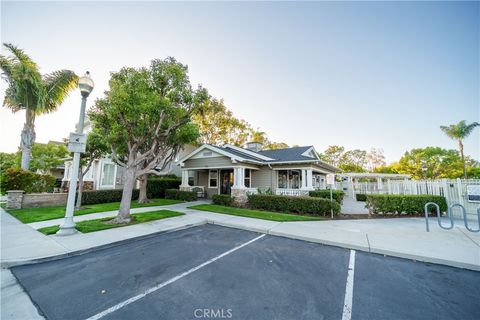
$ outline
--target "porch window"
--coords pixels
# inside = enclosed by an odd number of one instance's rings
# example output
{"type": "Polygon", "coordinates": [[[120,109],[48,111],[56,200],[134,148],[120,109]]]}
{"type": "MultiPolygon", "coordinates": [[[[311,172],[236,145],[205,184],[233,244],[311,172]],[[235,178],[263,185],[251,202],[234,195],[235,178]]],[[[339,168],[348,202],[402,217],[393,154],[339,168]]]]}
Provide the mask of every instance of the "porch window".
{"type": "Polygon", "coordinates": [[[218,170],[210,170],[209,173],[209,188],[216,188],[218,185],[218,170]]]}
{"type": "Polygon", "coordinates": [[[278,173],[278,188],[289,189],[299,189],[300,187],[300,183],[301,179],[300,170],[279,170],[278,173]]]}
{"type": "Polygon", "coordinates": [[[251,170],[249,169],[245,169],[245,174],[244,181],[245,187],[250,188],[251,186],[251,170]]]}
{"type": "Polygon", "coordinates": [[[104,186],[113,186],[114,184],[114,176],[115,166],[114,164],[110,164],[107,163],[103,164],[103,172],[101,181],[101,185],[104,186]]]}

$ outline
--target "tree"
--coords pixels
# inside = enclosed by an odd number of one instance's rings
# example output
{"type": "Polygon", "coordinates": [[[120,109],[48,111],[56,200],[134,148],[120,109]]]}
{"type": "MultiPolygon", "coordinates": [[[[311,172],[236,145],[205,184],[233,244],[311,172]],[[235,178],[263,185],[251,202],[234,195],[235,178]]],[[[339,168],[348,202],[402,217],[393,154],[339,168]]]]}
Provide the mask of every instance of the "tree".
{"type": "Polygon", "coordinates": [[[21,49],[11,44],[3,44],[12,54],[8,57],[0,55],[0,67],[3,73],[3,77],[6,81],[8,86],[5,92],[5,98],[2,106],[10,108],[13,112],[17,112],[21,110],[25,110],[26,120],[21,135],[21,142],[20,146],[22,153],[21,168],[26,170],[29,169],[31,150],[36,138],[35,131],[35,120],[36,116],[55,111],[62,103],[68,95],[70,91],[76,88],[78,79],[74,72],[69,70],[61,70],[42,76],[36,63],[21,49]]]}
{"type": "Polygon", "coordinates": [[[13,168],[18,168],[17,161],[17,154],[15,153],[8,153],[0,152],[0,174],[8,169],[13,168]]]}
{"type": "Polygon", "coordinates": [[[464,151],[463,140],[468,137],[475,128],[475,127],[480,126],[480,123],[476,122],[470,123],[472,124],[467,124],[465,120],[459,121],[459,123],[447,126],[440,126],[440,129],[449,137],[454,140],[458,141],[458,147],[463,164],[463,173],[465,180],[467,177],[467,170],[465,160],[464,151]]]}
{"type": "Polygon", "coordinates": [[[193,90],[189,81],[187,67],[178,62],[173,58],[168,58],[164,60],[153,60],[149,68],[123,68],[118,72],[112,73],[109,84],[111,88],[105,92],[105,97],[97,100],[89,115],[94,128],[98,130],[105,139],[112,152],[112,157],[117,163],[125,168],[124,177],[124,186],[119,213],[112,223],[123,223],[131,221],[130,210],[132,192],[136,179],[150,172],[159,165],[166,167],[174,158],[183,145],[196,141],[199,135],[197,126],[191,122],[191,115],[198,106],[203,103],[207,96],[206,90],[200,88],[193,90]]]}
{"type": "MultiPolygon", "coordinates": [[[[426,178],[430,179],[451,178],[457,178],[462,176],[463,166],[463,162],[457,151],[444,149],[437,147],[427,147],[425,148],[417,148],[406,152],[395,166],[396,172],[403,174],[410,174],[415,179],[421,179],[426,178]]],[[[471,160],[467,159],[469,164],[471,160]]]]}
{"type": "Polygon", "coordinates": [[[357,172],[363,172],[367,170],[365,168],[367,164],[367,152],[363,150],[357,149],[353,149],[355,150],[350,150],[345,152],[341,161],[341,165],[349,167],[353,169],[360,170],[357,172]]]}
{"type": "Polygon", "coordinates": [[[338,167],[342,162],[344,158],[345,148],[342,146],[334,145],[330,145],[321,155],[321,159],[326,162],[334,166],[338,167]]]}
{"type": "Polygon", "coordinates": [[[31,149],[31,155],[30,168],[32,172],[38,171],[42,173],[50,173],[51,169],[63,164],[69,153],[65,144],[52,142],[46,144],[42,143],[34,143],[31,149]]]}
{"type": "Polygon", "coordinates": [[[269,140],[266,133],[258,129],[256,130],[252,130],[250,140],[252,142],[257,142],[262,143],[263,149],[268,150],[287,148],[289,147],[288,144],[281,142],[273,142],[269,140]]]}
{"type": "Polygon", "coordinates": [[[369,151],[366,156],[367,160],[367,167],[369,171],[373,171],[378,167],[382,167],[386,166],[385,157],[382,149],[372,148],[369,151]]]}
{"type": "Polygon", "coordinates": [[[209,97],[196,111],[192,116],[192,121],[198,125],[200,133],[199,140],[200,143],[206,143],[215,145],[230,144],[238,146],[243,146],[248,140],[252,130],[249,124],[245,121],[234,117],[232,112],[225,107],[223,100],[219,100],[212,97],[209,97]]]}
{"type": "Polygon", "coordinates": [[[78,178],[78,193],[75,208],[75,210],[80,210],[82,203],[82,197],[84,182],[84,177],[91,167],[95,160],[99,159],[108,154],[109,150],[105,140],[98,130],[92,130],[87,136],[86,147],[85,152],[81,154],[79,171],[78,178]]]}

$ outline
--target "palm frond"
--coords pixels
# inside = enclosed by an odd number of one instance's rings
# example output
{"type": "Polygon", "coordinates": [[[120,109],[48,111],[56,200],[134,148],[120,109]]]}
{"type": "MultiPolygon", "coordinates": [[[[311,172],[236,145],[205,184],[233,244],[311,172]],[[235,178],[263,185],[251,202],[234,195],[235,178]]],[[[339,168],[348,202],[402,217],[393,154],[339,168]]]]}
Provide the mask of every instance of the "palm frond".
{"type": "Polygon", "coordinates": [[[2,55],[0,55],[0,70],[1,68],[3,74],[1,75],[7,80],[5,81],[11,82],[12,75],[13,73],[14,63],[11,58],[10,60],[9,58],[2,55]]]}
{"type": "Polygon", "coordinates": [[[4,45],[13,55],[21,64],[28,65],[28,66],[38,70],[38,66],[37,65],[23,50],[12,44],[8,43],[4,43],[4,45]]]}
{"type": "Polygon", "coordinates": [[[46,102],[40,113],[46,113],[54,111],[61,105],[70,92],[75,89],[78,85],[78,77],[73,71],[67,70],[58,70],[46,75],[44,78],[45,87],[46,89],[46,102]]]}

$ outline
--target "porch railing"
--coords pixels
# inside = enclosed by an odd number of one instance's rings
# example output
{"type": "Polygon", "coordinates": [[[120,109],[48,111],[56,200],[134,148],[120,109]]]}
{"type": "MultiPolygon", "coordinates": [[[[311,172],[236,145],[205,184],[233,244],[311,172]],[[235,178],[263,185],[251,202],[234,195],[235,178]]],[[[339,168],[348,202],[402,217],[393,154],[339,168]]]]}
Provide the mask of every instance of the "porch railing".
{"type": "Polygon", "coordinates": [[[308,195],[308,190],[296,189],[288,189],[278,188],[275,190],[275,194],[278,195],[297,196],[304,196],[308,195]]]}

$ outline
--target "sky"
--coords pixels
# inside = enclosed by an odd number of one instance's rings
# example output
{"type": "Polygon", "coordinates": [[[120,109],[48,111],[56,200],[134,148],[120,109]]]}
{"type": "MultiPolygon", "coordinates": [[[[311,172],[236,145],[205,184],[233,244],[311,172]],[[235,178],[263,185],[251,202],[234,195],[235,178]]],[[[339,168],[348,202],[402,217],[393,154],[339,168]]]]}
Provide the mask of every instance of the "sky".
{"type": "MultiPolygon", "coordinates": [[[[480,2],[234,2],[225,3],[213,2],[175,3],[167,2],[11,2],[1,1],[1,41],[22,47],[39,65],[42,73],[69,68],[80,75],[89,70],[96,85],[88,101],[88,107],[107,90],[110,73],[124,66],[148,66],[152,59],[172,56],[189,67],[190,79],[195,86],[201,84],[215,97],[224,99],[225,104],[239,117],[266,132],[271,140],[296,145],[313,145],[320,152],[330,145],[341,145],[348,149],[382,148],[388,162],[398,160],[406,150],[428,146],[456,149],[456,144],[440,131],[439,126],[455,123],[461,120],[480,121],[480,2]]],[[[80,107],[80,95],[77,89],[55,113],[41,116],[36,120],[37,141],[61,140],[74,130],[80,107]]],[[[0,108],[0,152],[14,152],[18,147],[25,114],[21,112],[14,114],[6,108],[0,108]]],[[[480,129],[476,129],[465,142],[465,153],[480,161],[480,129]]],[[[0,95],[2,102],[6,85],[2,81],[0,95]]]]}

